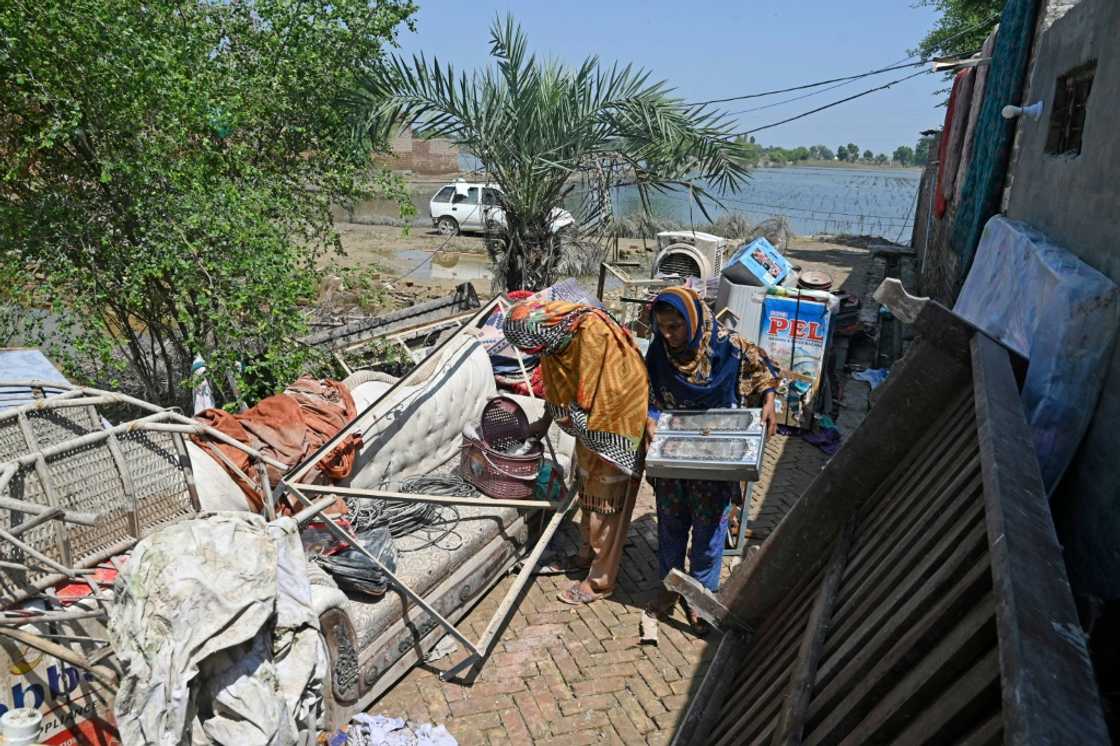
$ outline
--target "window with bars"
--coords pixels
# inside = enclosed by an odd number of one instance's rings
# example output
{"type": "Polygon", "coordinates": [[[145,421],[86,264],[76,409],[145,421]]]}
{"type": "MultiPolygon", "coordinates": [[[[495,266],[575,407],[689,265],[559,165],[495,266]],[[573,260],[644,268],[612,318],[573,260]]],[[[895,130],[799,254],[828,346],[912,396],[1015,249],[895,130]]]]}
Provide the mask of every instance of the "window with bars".
{"type": "Polygon", "coordinates": [[[1085,123],[1087,102],[1090,94],[1097,64],[1095,60],[1076,68],[1058,78],[1050,118],[1048,137],[1045,152],[1052,155],[1079,155],[1082,147],[1082,136],[1085,123]]]}

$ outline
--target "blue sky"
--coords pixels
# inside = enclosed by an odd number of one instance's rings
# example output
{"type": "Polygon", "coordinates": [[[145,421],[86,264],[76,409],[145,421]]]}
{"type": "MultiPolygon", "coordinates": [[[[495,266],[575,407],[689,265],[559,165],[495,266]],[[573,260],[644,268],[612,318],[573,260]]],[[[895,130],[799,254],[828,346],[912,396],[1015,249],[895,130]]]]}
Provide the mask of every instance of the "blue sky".
{"type": "MultiPolygon", "coordinates": [[[[606,62],[629,62],[650,70],[654,78],[667,80],[686,100],[704,100],[792,86],[866,71],[899,62],[932,26],[937,16],[928,8],[913,8],[908,0],[724,0],[703,2],[683,0],[568,0],[505,2],[498,0],[420,0],[416,33],[404,32],[400,40],[403,53],[424,52],[469,70],[488,63],[489,26],[497,13],[512,12],[527,33],[534,52],[573,64],[594,53],[606,62]]],[[[946,86],[939,75],[926,75],[756,136],[765,145],[795,146],[822,143],[833,149],[842,142],[889,154],[900,144],[915,144],[920,130],[938,126],[944,114],[935,91],[946,86]]],[[[742,129],[771,123],[911,73],[904,70],[865,79],[798,101],[738,116],[742,129]]],[[[789,94],[726,105],[730,111],[776,102],[800,94],[789,94]]]]}

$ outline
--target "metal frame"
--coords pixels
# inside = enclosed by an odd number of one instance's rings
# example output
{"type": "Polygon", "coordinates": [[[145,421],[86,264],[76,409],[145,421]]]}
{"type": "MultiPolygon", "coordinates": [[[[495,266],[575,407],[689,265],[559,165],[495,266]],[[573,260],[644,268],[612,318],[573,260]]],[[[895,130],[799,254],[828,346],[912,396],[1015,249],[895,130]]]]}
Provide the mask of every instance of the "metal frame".
{"type": "MultiPolygon", "coordinates": [[[[92,568],[130,550],[142,536],[135,489],[117,435],[141,431],[171,433],[175,453],[193,509],[198,510],[198,497],[182,437],[186,435],[205,435],[247,453],[260,471],[265,495],[271,494],[263,468],[267,464],[283,470],[288,466],[214,429],[174,411],[119,393],[53,381],[32,380],[26,381],[0,381],[0,388],[20,388],[57,393],[0,412],[0,424],[15,420],[27,446],[28,453],[0,463],[0,492],[4,491],[21,468],[33,467],[39,477],[47,504],[0,495],[0,509],[32,517],[0,532],[0,540],[24,553],[28,563],[0,561],[0,570],[23,588],[4,600],[0,615],[0,636],[6,637],[90,672],[102,683],[115,688],[118,675],[101,662],[112,652],[106,640],[57,633],[41,634],[18,627],[88,619],[105,619],[108,615],[107,600],[92,577],[92,568]],[[45,467],[52,457],[102,443],[108,447],[113,464],[119,474],[123,493],[131,508],[128,514],[128,537],[75,563],[71,559],[67,526],[93,527],[103,514],[63,509],[45,467]],[[28,413],[89,407],[107,404],[126,404],[148,413],[138,419],[45,446],[39,444],[27,418],[28,413]],[[97,610],[58,610],[58,601],[48,589],[68,580],[90,586],[97,610]],[[59,555],[64,561],[56,561],[20,538],[31,529],[49,523],[58,526],[59,555]],[[48,601],[45,609],[12,608],[16,605],[36,596],[48,601]],[[93,643],[99,647],[88,655],[56,641],[93,643]],[[51,574],[29,581],[22,577],[33,567],[47,568],[51,574]]],[[[320,500],[295,517],[302,524],[334,503],[334,498],[320,500]]],[[[265,500],[266,512],[271,513],[272,504],[265,500]]]]}
{"type": "MultiPolygon", "coordinates": [[[[399,387],[406,385],[410,376],[404,376],[373,402],[349,424],[283,479],[278,486],[278,492],[288,491],[309,508],[315,506],[308,494],[328,495],[318,502],[334,501],[336,495],[365,499],[421,502],[489,507],[511,507],[521,510],[542,509],[553,513],[529,554],[523,562],[517,577],[500,604],[479,640],[474,642],[429,604],[426,599],[392,573],[378,558],[364,549],[352,532],[342,527],[331,516],[321,515],[332,534],[353,546],[385,574],[396,588],[423,610],[470,652],[466,659],[440,676],[446,680],[454,678],[466,679],[472,677],[485,662],[502,632],[518,598],[531,579],[543,553],[565,517],[574,506],[578,496],[572,475],[562,475],[564,488],[558,501],[498,500],[487,498],[452,498],[445,496],[392,492],[383,490],[342,487],[312,483],[314,467],[347,436],[366,427],[365,417],[382,401],[399,387]]],[[[475,328],[497,308],[504,308],[510,301],[499,295],[479,309],[460,329],[475,328]]],[[[436,346],[431,354],[436,354],[458,335],[451,335],[436,346]]]]}

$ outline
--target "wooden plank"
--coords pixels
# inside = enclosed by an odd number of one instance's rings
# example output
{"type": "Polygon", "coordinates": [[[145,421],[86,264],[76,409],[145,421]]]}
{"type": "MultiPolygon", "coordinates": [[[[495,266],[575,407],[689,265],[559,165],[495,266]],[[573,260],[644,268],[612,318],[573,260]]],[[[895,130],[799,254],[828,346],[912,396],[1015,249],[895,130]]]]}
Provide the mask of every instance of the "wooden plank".
{"type": "Polygon", "coordinates": [[[907,569],[907,562],[918,563],[922,550],[935,544],[944,533],[951,531],[971,513],[981,510],[979,463],[975,456],[970,462],[971,469],[963,469],[952,477],[950,483],[932,493],[926,504],[914,512],[909,522],[896,531],[868,543],[877,548],[871,558],[855,573],[845,580],[843,596],[838,613],[842,614],[869,594],[880,595],[889,589],[896,578],[907,569]]]}
{"type": "Polygon", "coordinates": [[[670,746],[707,746],[711,741],[712,730],[717,722],[724,702],[731,692],[724,684],[726,672],[740,666],[749,647],[749,637],[734,630],[728,630],[722,636],[716,651],[698,688],[691,696],[689,706],[679,724],[670,746]]]}
{"type": "Polygon", "coordinates": [[[986,551],[986,537],[982,521],[977,520],[963,536],[949,534],[897,587],[887,601],[874,608],[864,623],[847,634],[837,630],[830,636],[826,659],[818,669],[817,684],[818,691],[823,690],[839,672],[850,665],[860,667],[852,658],[863,653],[865,661],[874,661],[873,651],[886,649],[906,631],[919,623],[933,605],[948,594],[960,583],[965,583],[969,573],[982,574],[982,558],[986,551]]]}
{"type": "Polygon", "coordinates": [[[748,626],[734,617],[712,592],[695,579],[677,569],[673,569],[663,582],[665,588],[682,596],[685,600],[700,617],[719,628],[731,628],[750,633],[748,626]]]}
{"type": "Polygon", "coordinates": [[[813,601],[819,581],[819,576],[813,576],[797,592],[792,593],[782,609],[774,611],[757,630],[752,638],[752,665],[741,668],[733,683],[734,688],[741,691],[755,686],[756,681],[767,673],[767,669],[773,665],[790,637],[801,629],[800,621],[807,613],[813,601]]]}
{"type": "Polygon", "coordinates": [[[917,298],[906,293],[899,279],[886,277],[874,293],[874,299],[888,308],[896,318],[913,326],[916,333],[920,334],[924,340],[934,345],[963,363],[970,362],[969,343],[973,335],[980,332],[977,327],[938,303],[927,298],[917,298]]]}
{"type": "Polygon", "coordinates": [[[933,679],[940,684],[959,676],[961,667],[972,661],[976,655],[995,645],[994,612],[995,601],[990,591],[982,597],[969,596],[965,598],[965,608],[956,608],[945,614],[930,614],[919,628],[912,630],[881,658],[866,676],[846,684],[844,697],[833,706],[815,714],[827,716],[805,737],[805,744],[837,743],[855,728],[875,707],[890,706],[910,698],[920,691],[933,679]]]}
{"type": "Polygon", "coordinates": [[[777,724],[777,729],[772,743],[776,746],[798,746],[801,741],[817,670],[825,639],[831,620],[834,603],[854,533],[855,521],[853,517],[848,523],[835,545],[825,576],[806,625],[806,629],[799,648],[798,657],[790,676],[790,685],[777,724]]]}
{"type": "MultiPolygon", "coordinates": [[[[914,717],[908,718],[910,724],[900,733],[891,732],[890,737],[894,742],[908,744],[937,744],[954,742],[962,735],[967,735],[968,725],[991,712],[999,713],[999,689],[1000,677],[997,652],[993,649],[976,662],[966,674],[943,692],[935,701],[928,703],[923,702],[924,709],[914,717]]],[[[849,745],[861,744],[882,736],[880,731],[872,736],[876,712],[870,717],[845,740],[849,745]]]]}
{"type": "Polygon", "coordinates": [[[1075,733],[1080,744],[1110,743],[1084,635],[1080,627],[1035,454],[1033,439],[1017,390],[1008,352],[985,335],[976,335],[972,344],[974,383],[992,561],[992,572],[996,591],[1006,739],[1007,744],[1060,743],[1075,733]]]}
{"type": "Polygon", "coordinates": [[[997,712],[985,721],[974,728],[971,733],[965,735],[959,742],[958,746],[997,746],[1003,743],[1003,723],[1002,712],[997,712]]]}
{"type": "Polygon", "coordinates": [[[870,244],[868,248],[873,256],[877,255],[889,257],[898,257],[905,256],[909,257],[916,256],[916,252],[912,247],[902,246],[891,244],[870,244]]]}
{"type": "Polygon", "coordinates": [[[868,564],[858,576],[846,580],[841,602],[838,605],[837,617],[848,617],[851,622],[859,621],[857,617],[848,615],[851,610],[868,598],[872,606],[888,593],[911,566],[919,563],[924,552],[935,546],[946,533],[955,533],[968,523],[971,516],[981,511],[980,496],[980,477],[977,471],[959,474],[943,492],[951,497],[947,505],[940,503],[917,515],[907,531],[894,537],[889,551],[880,555],[877,562],[868,564]]]}
{"type": "Polygon", "coordinates": [[[913,423],[934,422],[944,410],[944,402],[953,400],[970,381],[969,369],[934,345],[924,342],[917,343],[882,387],[883,395],[864,421],[826,465],[768,538],[754,561],[733,571],[719,595],[727,607],[750,624],[764,617],[783,596],[798,585],[798,579],[823,563],[837,534],[850,515],[857,511],[922,436],[922,429],[913,423]]]}
{"type": "Polygon", "coordinates": [[[994,599],[990,591],[991,584],[986,561],[976,565],[963,583],[944,596],[914,625],[892,642],[888,637],[882,641],[889,644],[882,648],[865,648],[834,677],[830,683],[815,695],[811,704],[805,743],[834,742],[859,721],[875,702],[897,689],[901,681],[915,672],[916,656],[928,661],[935,653],[946,661],[958,647],[992,621],[994,612],[994,599]]]}
{"type": "Polygon", "coordinates": [[[970,437],[966,440],[958,440],[953,447],[945,449],[935,462],[923,465],[921,481],[914,483],[907,482],[900,490],[895,499],[869,514],[865,511],[869,527],[860,534],[857,548],[845,572],[846,577],[858,575],[865,567],[890,550],[891,542],[881,539],[905,533],[917,517],[936,507],[930,501],[946,497],[945,487],[964,472],[975,473],[979,468],[979,455],[975,440],[970,437]]]}
{"type": "MultiPolygon", "coordinates": [[[[912,570],[919,567],[929,568],[923,561],[926,556],[935,553],[941,560],[951,555],[953,541],[961,541],[982,517],[982,508],[979,504],[979,486],[977,477],[973,493],[961,500],[957,507],[961,511],[935,525],[928,536],[924,535],[921,541],[913,543],[909,552],[891,561],[884,562],[882,571],[858,594],[854,594],[838,607],[835,617],[833,640],[838,642],[860,627],[874,611],[884,605],[897,606],[903,602],[897,592],[899,584],[905,582],[912,570]]],[[[829,643],[827,648],[830,654],[835,646],[829,643]]],[[[926,590],[920,587],[915,592],[922,593],[926,590]]]]}
{"type": "Polygon", "coordinates": [[[720,736],[737,733],[744,723],[756,719],[760,708],[778,700],[777,691],[788,680],[787,672],[794,661],[797,650],[796,642],[804,632],[806,619],[816,599],[827,568],[822,568],[820,572],[811,577],[796,594],[790,594],[786,609],[766,620],[770,628],[762,627],[752,642],[749,665],[742,668],[732,687],[735,693],[721,715],[720,736]],[[774,618],[781,618],[780,624],[770,624],[774,618]],[[766,630],[769,634],[764,637],[761,630],[766,630]]]}
{"type": "MultiPolygon", "coordinates": [[[[978,452],[975,439],[975,428],[969,423],[961,422],[959,426],[939,431],[939,436],[919,457],[912,461],[905,474],[884,481],[884,495],[875,505],[870,504],[862,511],[866,518],[859,531],[860,536],[881,533],[885,524],[897,523],[901,515],[914,499],[921,497],[921,489],[927,485],[931,475],[940,476],[954,463],[951,459],[958,461],[978,452]]],[[[849,564],[849,574],[853,565],[858,564],[858,560],[849,564]]],[[[966,404],[970,410],[972,406],[970,399],[966,404]]]]}
{"type": "Polygon", "coordinates": [[[733,722],[726,721],[722,722],[719,737],[714,746],[734,746],[755,741],[765,730],[767,726],[776,722],[782,701],[780,692],[786,685],[789,679],[789,667],[792,663],[796,648],[791,648],[788,662],[779,670],[779,675],[764,691],[736,692],[734,696],[747,699],[750,708],[733,722]]]}
{"type": "Polygon", "coordinates": [[[722,715],[717,744],[734,744],[748,742],[758,735],[768,722],[777,720],[783,700],[781,693],[787,689],[791,671],[796,661],[798,645],[794,644],[804,632],[804,625],[800,625],[798,636],[780,650],[777,661],[765,667],[766,676],[757,680],[756,685],[749,688],[738,688],[732,696],[743,705],[735,709],[734,716],[722,715]]]}
{"type": "MultiPolygon", "coordinates": [[[[963,392],[956,397],[932,425],[924,429],[924,434],[898,463],[897,467],[880,483],[873,496],[864,503],[864,510],[874,513],[890,495],[896,486],[907,482],[913,469],[923,463],[929,453],[936,451],[954,427],[954,422],[965,416],[971,417],[973,406],[970,392],[963,392]]],[[[865,525],[859,527],[861,532],[867,529],[865,525]]]]}

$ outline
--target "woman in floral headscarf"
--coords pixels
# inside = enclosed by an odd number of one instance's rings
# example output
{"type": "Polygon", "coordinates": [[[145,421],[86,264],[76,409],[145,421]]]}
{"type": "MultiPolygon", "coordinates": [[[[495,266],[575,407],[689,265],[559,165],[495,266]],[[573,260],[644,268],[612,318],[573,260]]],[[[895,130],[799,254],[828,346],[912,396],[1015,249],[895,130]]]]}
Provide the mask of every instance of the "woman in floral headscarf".
{"type": "Polygon", "coordinates": [[[644,461],[648,392],[648,381],[642,357],[630,335],[602,309],[563,301],[543,302],[528,300],[514,306],[504,320],[504,333],[509,342],[525,353],[540,356],[546,403],[546,417],[534,425],[534,432],[544,433],[552,421],[577,439],[576,456],[581,512],[582,547],[577,556],[568,560],[560,569],[587,569],[587,577],[560,594],[560,600],[570,604],[585,604],[613,593],[644,461]]]}
{"type": "MultiPolygon", "coordinates": [[[[690,289],[676,287],[665,290],[654,300],[652,318],[654,332],[646,358],[650,381],[650,423],[661,410],[698,410],[746,406],[761,407],[764,424],[771,436],[776,432],[777,424],[774,408],[774,393],[778,385],[778,371],[761,348],[720,326],[698,295],[690,289]]],[[[674,568],[683,570],[690,532],[692,540],[689,573],[713,592],[718,589],[722,556],[732,503],[741,496],[739,482],[669,479],[652,479],[657,503],[660,571],[662,579],[674,568]]],[[[705,627],[693,610],[687,609],[691,624],[700,633],[705,627]]],[[[663,612],[673,598],[664,593],[658,602],[656,611],[663,612]]]]}

